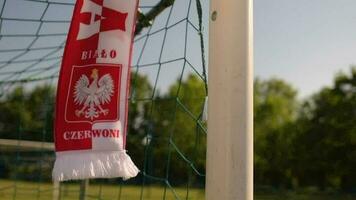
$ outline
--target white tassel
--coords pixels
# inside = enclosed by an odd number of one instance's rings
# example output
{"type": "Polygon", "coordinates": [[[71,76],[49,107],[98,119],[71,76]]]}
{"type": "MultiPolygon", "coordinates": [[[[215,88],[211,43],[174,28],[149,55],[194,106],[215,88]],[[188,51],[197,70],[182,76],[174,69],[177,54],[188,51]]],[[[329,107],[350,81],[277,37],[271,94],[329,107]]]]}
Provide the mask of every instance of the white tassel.
{"type": "Polygon", "coordinates": [[[112,178],[121,177],[125,180],[129,179],[136,176],[139,171],[138,169],[127,154],[126,151],[112,151],[108,152],[95,152],[65,153],[61,153],[57,154],[57,156],[52,174],[53,181],[62,181],[83,179],[96,178],[112,178]]]}

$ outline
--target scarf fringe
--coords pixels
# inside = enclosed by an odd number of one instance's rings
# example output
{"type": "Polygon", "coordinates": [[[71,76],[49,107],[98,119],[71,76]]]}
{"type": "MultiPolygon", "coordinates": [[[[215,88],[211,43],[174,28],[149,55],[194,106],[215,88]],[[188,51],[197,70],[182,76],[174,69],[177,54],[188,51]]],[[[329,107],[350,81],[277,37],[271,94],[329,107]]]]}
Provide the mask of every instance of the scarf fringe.
{"type": "Polygon", "coordinates": [[[78,153],[58,155],[57,156],[52,174],[53,181],[62,181],[83,179],[98,178],[112,178],[121,177],[125,180],[135,177],[139,172],[138,168],[135,165],[125,151],[115,151],[111,152],[92,152],[78,153]]]}

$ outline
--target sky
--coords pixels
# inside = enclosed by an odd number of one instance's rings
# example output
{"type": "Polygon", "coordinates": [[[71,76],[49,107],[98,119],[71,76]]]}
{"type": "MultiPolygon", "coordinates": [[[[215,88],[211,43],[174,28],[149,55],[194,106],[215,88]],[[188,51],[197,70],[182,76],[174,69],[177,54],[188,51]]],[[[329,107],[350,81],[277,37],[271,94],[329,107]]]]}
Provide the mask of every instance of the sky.
{"type": "MultiPolygon", "coordinates": [[[[65,42],[73,9],[74,0],[49,0],[49,5],[47,8],[47,1],[37,0],[12,0],[8,1],[0,0],[0,8],[4,7],[1,17],[4,20],[0,24],[0,48],[0,80],[5,81],[23,79],[30,77],[40,78],[58,74],[60,60],[63,53],[63,49],[58,47],[62,46],[65,42]],[[40,63],[32,62],[28,62],[22,63],[21,61],[28,60],[39,59],[43,58],[40,63]],[[55,48],[50,50],[32,50],[35,48],[51,48],[55,48]],[[28,70],[24,73],[19,73],[19,75],[13,76],[14,72],[28,70]],[[10,49],[21,49],[20,51],[2,52],[10,49]],[[53,65],[55,66],[47,70],[47,67],[53,65]],[[6,61],[16,61],[9,64],[6,61]],[[69,5],[57,3],[70,3],[69,5]],[[43,35],[38,38],[34,36],[43,35]],[[27,48],[31,50],[26,52],[27,48]],[[48,61],[47,58],[53,58],[48,61]],[[44,23],[40,23],[41,19],[44,23]]],[[[147,75],[152,86],[158,89],[153,94],[165,93],[169,90],[170,86],[175,83],[181,77],[186,78],[188,74],[202,74],[203,69],[199,35],[197,30],[198,24],[197,10],[195,0],[177,0],[172,8],[165,9],[159,16],[155,18],[151,27],[143,30],[142,33],[135,38],[132,65],[132,71],[137,72],[142,75],[147,75]]],[[[151,7],[157,4],[160,0],[140,0],[140,7],[143,12],[149,11],[151,7]]],[[[209,1],[202,1],[203,7],[205,27],[204,34],[207,42],[208,16],[209,1]]],[[[34,84],[29,84],[31,89],[34,84]]],[[[205,47],[207,50],[207,43],[205,47]]]]}
{"type": "Polygon", "coordinates": [[[356,0],[254,0],[254,44],[255,76],[265,79],[276,77],[284,79],[293,85],[299,92],[299,97],[304,98],[316,92],[321,88],[325,86],[331,86],[335,74],[341,71],[350,72],[350,65],[356,64],[356,0]]]}
{"type": "MultiPolygon", "coordinates": [[[[299,91],[299,98],[304,98],[316,92],[324,86],[330,86],[336,73],[341,71],[348,72],[351,64],[356,64],[356,0],[254,0],[254,46],[255,76],[264,79],[275,77],[284,79],[299,91]]],[[[185,67],[184,74],[194,73],[194,69],[200,74],[202,70],[199,36],[193,26],[180,21],[188,16],[193,25],[197,26],[195,3],[191,4],[190,13],[188,8],[190,0],[177,0],[170,18],[168,9],[157,18],[151,30],[151,34],[168,25],[167,36],[163,31],[150,35],[145,48],[140,59],[141,50],[146,40],[136,40],[134,51],[133,65],[141,66],[148,64],[153,64],[147,67],[139,67],[139,72],[148,75],[152,84],[157,83],[157,88],[164,92],[182,74],[184,62],[180,60],[162,65],[161,71],[158,76],[158,63],[184,57],[195,67],[185,67]],[[159,53],[164,45],[162,57],[159,53]],[[189,41],[185,47],[185,41],[189,41]]],[[[73,7],[69,6],[51,4],[46,11],[46,3],[29,0],[9,0],[5,6],[0,18],[39,19],[45,11],[44,20],[58,20],[69,21],[65,23],[45,23],[41,25],[37,22],[3,20],[0,32],[2,36],[0,43],[0,80],[5,79],[10,72],[27,68],[33,63],[15,63],[2,67],[4,63],[9,60],[22,61],[45,56],[49,50],[39,51],[31,51],[17,58],[21,51],[8,53],[1,52],[2,49],[24,48],[34,40],[33,36],[40,26],[39,34],[60,34],[56,36],[44,37],[37,40],[31,47],[61,46],[65,40],[73,7]],[[30,36],[16,37],[5,37],[14,34],[26,34],[30,36]]],[[[201,0],[203,7],[203,14],[205,45],[207,51],[208,40],[209,1],[201,0]]],[[[36,64],[36,68],[45,68],[58,63],[63,52],[59,50],[48,57],[53,59],[36,64]]],[[[44,73],[34,70],[26,75],[47,75],[51,73],[58,73],[58,66],[44,73]]],[[[159,0],[141,0],[141,6],[153,5],[159,0]]],[[[50,0],[50,2],[74,2],[74,0],[50,0]]],[[[5,0],[0,0],[2,6],[5,0]]]]}

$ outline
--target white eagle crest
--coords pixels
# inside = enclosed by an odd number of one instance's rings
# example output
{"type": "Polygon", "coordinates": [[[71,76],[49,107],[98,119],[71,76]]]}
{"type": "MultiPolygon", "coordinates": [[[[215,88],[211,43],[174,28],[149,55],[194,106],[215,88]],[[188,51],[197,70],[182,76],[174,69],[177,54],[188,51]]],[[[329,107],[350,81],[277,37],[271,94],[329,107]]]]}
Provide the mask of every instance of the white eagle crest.
{"type": "Polygon", "coordinates": [[[74,102],[78,105],[83,105],[82,109],[75,111],[76,116],[79,117],[83,115],[87,118],[93,119],[99,117],[100,114],[108,115],[109,111],[108,109],[103,109],[101,105],[105,104],[110,102],[114,92],[114,83],[112,77],[108,74],[103,75],[99,80],[98,69],[93,69],[90,77],[94,80],[90,83],[89,78],[85,75],[81,75],[81,76],[75,85],[74,96],[74,102]]]}

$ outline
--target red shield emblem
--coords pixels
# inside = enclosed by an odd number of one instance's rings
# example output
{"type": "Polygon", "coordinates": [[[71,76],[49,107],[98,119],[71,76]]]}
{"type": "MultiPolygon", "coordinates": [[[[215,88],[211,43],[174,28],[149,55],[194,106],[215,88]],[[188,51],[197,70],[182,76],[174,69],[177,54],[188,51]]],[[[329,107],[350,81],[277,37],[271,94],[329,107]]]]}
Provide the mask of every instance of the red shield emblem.
{"type": "Polygon", "coordinates": [[[89,123],[98,122],[117,121],[119,118],[119,114],[118,105],[120,97],[120,93],[119,89],[122,65],[96,64],[91,65],[81,66],[73,66],[70,81],[65,110],[65,120],[69,123],[87,122],[89,123]]]}

